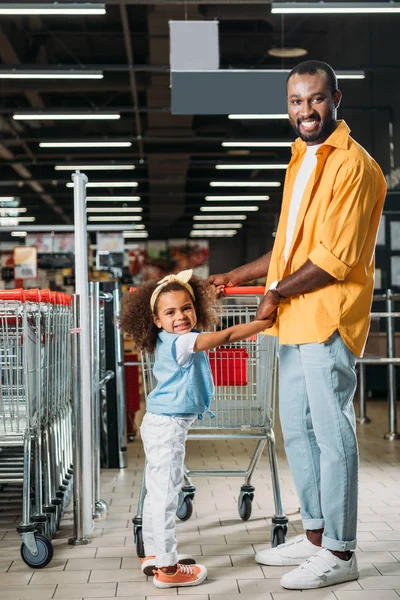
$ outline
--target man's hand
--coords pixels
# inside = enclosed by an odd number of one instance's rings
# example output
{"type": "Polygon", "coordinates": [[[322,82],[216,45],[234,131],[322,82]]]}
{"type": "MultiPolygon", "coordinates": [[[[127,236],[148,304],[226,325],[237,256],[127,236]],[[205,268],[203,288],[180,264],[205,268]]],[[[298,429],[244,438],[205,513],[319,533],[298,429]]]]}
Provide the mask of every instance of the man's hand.
{"type": "MultiPolygon", "coordinates": [[[[277,317],[277,310],[275,310],[275,312],[268,318],[267,319],[263,319],[263,323],[265,324],[265,329],[269,329],[270,328],[276,323],[277,317]]],[[[256,319],[258,318],[256,315],[256,319]]]]}
{"type": "Polygon", "coordinates": [[[217,297],[222,296],[225,287],[231,287],[236,285],[236,283],[231,277],[230,273],[221,274],[211,275],[208,279],[208,283],[215,286],[215,292],[217,297]]]}
{"type": "Polygon", "coordinates": [[[237,284],[236,283],[232,278],[230,273],[225,273],[223,274],[218,274],[209,276],[208,281],[208,283],[213,285],[217,287],[223,286],[225,287],[230,286],[234,286],[237,284]]]}
{"type": "Polygon", "coordinates": [[[277,310],[279,306],[279,301],[272,293],[268,292],[263,298],[258,308],[255,319],[268,320],[273,320],[273,323],[269,327],[273,325],[276,320],[277,314],[277,310]]]}

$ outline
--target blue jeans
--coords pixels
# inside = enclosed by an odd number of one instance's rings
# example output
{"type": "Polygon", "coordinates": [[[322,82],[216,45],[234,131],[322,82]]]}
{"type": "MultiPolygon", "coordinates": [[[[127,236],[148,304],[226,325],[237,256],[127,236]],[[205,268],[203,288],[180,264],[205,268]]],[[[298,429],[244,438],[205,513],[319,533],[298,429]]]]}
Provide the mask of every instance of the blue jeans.
{"type": "Polygon", "coordinates": [[[353,401],[356,386],[355,357],[345,345],[337,332],[323,344],[313,343],[297,345],[279,345],[279,381],[280,415],[286,453],[301,505],[301,514],[304,528],[311,530],[324,528],[322,547],[336,551],[352,550],[356,547],[358,489],[358,452],[353,401]]]}

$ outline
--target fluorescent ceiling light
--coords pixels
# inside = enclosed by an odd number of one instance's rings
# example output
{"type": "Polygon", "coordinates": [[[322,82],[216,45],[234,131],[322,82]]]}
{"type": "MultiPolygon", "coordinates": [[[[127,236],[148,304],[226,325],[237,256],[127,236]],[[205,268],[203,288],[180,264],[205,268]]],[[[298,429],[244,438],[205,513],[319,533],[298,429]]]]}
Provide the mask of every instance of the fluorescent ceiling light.
{"type": "Polygon", "coordinates": [[[269,195],[232,195],[220,196],[206,196],[205,199],[207,201],[230,201],[234,200],[241,201],[266,201],[270,199],[269,195]]]}
{"type": "Polygon", "coordinates": [[[130,216],[98,216],[88,217],[88,221],[90,222],[117,221],[141,221],[142,217],[140,216],[132,215],[130,216]]]}
{"type": "Polygon", "coordinates": [[[88,213],[124,213],[122,212],[129,213],[135,213],[142,212],[144,208],[140,207],[115,207],[107,208],[99,207],[97,208],[87,208],[86,211],[88,213]]]}
{"type": "MultiPolygon", "coordinates": [[[[149,234],[148,233],[147,231],[138,232],[140,231],[136,232],[123,232],[123,237],[126,239],[145,238],[147,238],[149,234]]],[[[135,226],[138,227],[140,226],[135,226]]]]}
{"type": "Polygon", "coordinates": [[[12,237],[26,237],[27,233],[26,231],[12,231],[11,234],[12,237]]]}
{"type": "Polygon", "coordinates": [[[15,197],[13,196],[0,196],[0,202],[10,202],[15,200],[15,197]]]}
{"type": "Polygon", "coordinates": [[[103,75],[102,71],[88,70],[72,70],[63,69],[31,70],[32,71],[14,68],[6,70],[0,68],[0,79],[102,79],[103,75]]]}
{"type": "Polygon", "coordinates": [[[237,232],[237,231],[233,229],[231,230],[213,230],[215,231],[207,230],[192,230],[190,233],[190,237],[233,237],[237,232]]]}
{"type": "Polygon", "coordinates": [[[247,215],[240,215],[234,214],[236,215],[215,215],[211,216],[203,215],[197,215],[193,217],[194,222],[195,221],[209,221],[222,220],[220,221],[235,219],[235,221],[239,220],[243,220],[243,221],[247,219],[247,215]]]}
{"type": "Polygon", "coordinates": [[[0,210],[0,215],[10,215],[11,212],[13,214],[10,216],[15,216],[14,213],[25,213],[27,212],[27,208],[17,208],[19,207],[14,208],[10,207],[10,208],[5,207],[1,207],[0,210]]]}
{"type": "Polygon", "coordinates": [[[214,167],[218,170],[270,170],[287,169],[288,164],[230,164],[219,164],[214,167]]]}
{"type": "Polygon", "coordinates": [[[58,3],[56,2],[52,4],[38,3],[33,4],[21,3],[14,3],[2,4],[0,7],[0,15],[84,15],[104,15],[106,12],[104,4],[84,3],[58,3]]]}
{"type": "Polygon", "coordinates": [[[119,202],[140,201],[140,197],[138,196],[87,196],[86,199],[87,201],[106,202],[119,202]]]}
{"type": "Polygon", "coordinates": [[[57,114],[45,113],[47,114],[33,113],[16,113],[12,116],[14,120],[41,120],[39,121],[48,120],[113,120],[117,120],[121,118],[121,114],[93,113],[81,114],[75,113],[57,114]]]}
{"type": "Polygon", "coordinates": [[[40,142],[39,146],[43,148],[94,148],[117,147],[131,147],[132,143],[130,142],[109,142],[106,141],[102,142],[40,142]]]}
{"type": "Polygon", "coordinates": [[[226,229],[234,229],[242,228],[244,224],[240,223],[214,223],[210,224],[206,223],[201,223],[199,224],[193,224],[193,229],[226,229]]]}
{"type": "Polygon", "coordinates": [[[260,182],[254,181],[234,182],[218,181],[209,182],[211,187],[280,187],[282,183],[278,182],[264,182],[266,181],[260,182]]]}
{"type": "Polygon", "coordinates": [[[221,212],[228,211],[233,212],[237,211],[250,212],[254,212],[259,210],[259,206],[225,206],[223,207],[208,206],[204,207],[201,207],[200,210],[202,212],[221,212]]]}
{"type": "MultiPolygon", "coordinates": [[[[88,182],[86,185],[87,188],[95,188],[128,187],[138,187],[138,182],[116,182],[110,181],[108,182],[88,182]]],[[[74,188],[74,183],[69,181],[66,185],[66,187],[70,188],[74,188]]]]}
{"type": "Polygon", "coordinates": [[[135,165],[98,165],[92,164],[94,165],[57,165],[53,168],[58,171],[84,170],[88,171],[91,170],[103,170],[107,171],[114,170],[133,170],[136,168],[135,165]]]}
{"type": "Polygon", "coordinates": [[[4,226],[14,223],[15,221],[20,222],[33,222],[35,221],[35,217],[22,217],[16,216],[18,217],[0,217],[0,224],[4,226]]]}
{"type": "Polygon", "coordinates": [[[222,142],[222,147],[251,147],[255,148],[266,147],[270,148],[289,147],[293,146],[291,141],[262,141],[258,142],[254,141],[233,141],[231,142],[222,142]]]}
{"type": "Polygon", "coordinates": [[[359,14],[363,13],[367,14],[390,13],[400,13],[400,3],[396,2],[278,2],[272,3],[272,14],[359,14]]]}
{"type": "Polygon", "coordinates": [[[288,114],[286,113],[282,113],[280,114],[232,114],[228,115],[229,120],[230,119],[252,120],[269,119],[288,119],[288,114]]]}
{"type": "MultiPolygon", "coordinates": [[[[146,228],[144,224],[134,224],[136,225],[131,225],[131,229],[136,230],[143,230],[146,228]]],[[[129,234],[131,233],[135,234],[135,232],[123,231],[123,234],[125,238],[125,234],[129,234]]]]}
{"type": "Polygon", "coordinates": [[[365,79],[365,75],[364,71],[344,72],[336,71],[337,80],[338,79],[345,79],[354,80],[361,79],[359,80],[365,79]]]}

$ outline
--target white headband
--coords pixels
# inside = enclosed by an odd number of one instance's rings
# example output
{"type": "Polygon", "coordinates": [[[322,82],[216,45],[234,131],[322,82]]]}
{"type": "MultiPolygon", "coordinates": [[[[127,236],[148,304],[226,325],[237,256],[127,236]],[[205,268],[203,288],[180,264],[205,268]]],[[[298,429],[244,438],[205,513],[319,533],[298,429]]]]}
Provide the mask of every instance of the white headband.
{"type": "Polygon", "coordinates": [[[165,287],[170,283],[175,282],[184,287],[190,294],[194,301],[195,299],[194,292],[192,286],[188,283],[193,275],[193,270],[191,269],[182,271],[177,274],[171,274],[165,277],[157,283],[158,285],[152,294],[150,301],[150,306],[153,313],[154,311],[154,307],[161,290],[165,287]]]}

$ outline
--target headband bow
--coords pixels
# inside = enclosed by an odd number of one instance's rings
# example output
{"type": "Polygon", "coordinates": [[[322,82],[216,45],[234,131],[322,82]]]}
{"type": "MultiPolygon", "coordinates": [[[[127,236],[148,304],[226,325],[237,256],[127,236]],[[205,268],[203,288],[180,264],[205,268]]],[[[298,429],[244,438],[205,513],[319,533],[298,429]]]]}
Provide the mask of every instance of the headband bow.
{"type": "Polygon", "coordinates": [[[161,290],[165,287],[170,283],[175,282],[177,283],[186,289],[194,300],[195,300],[194,292],[192,286],[188,283],[193,275],[193,270],[191,269],[182,271],[177,274],[171,274],[165,277],[157,283],[158,285],[152,294],[150,301],[150,306],[153,313],[154,311],[154,307],[161,290]]]}

